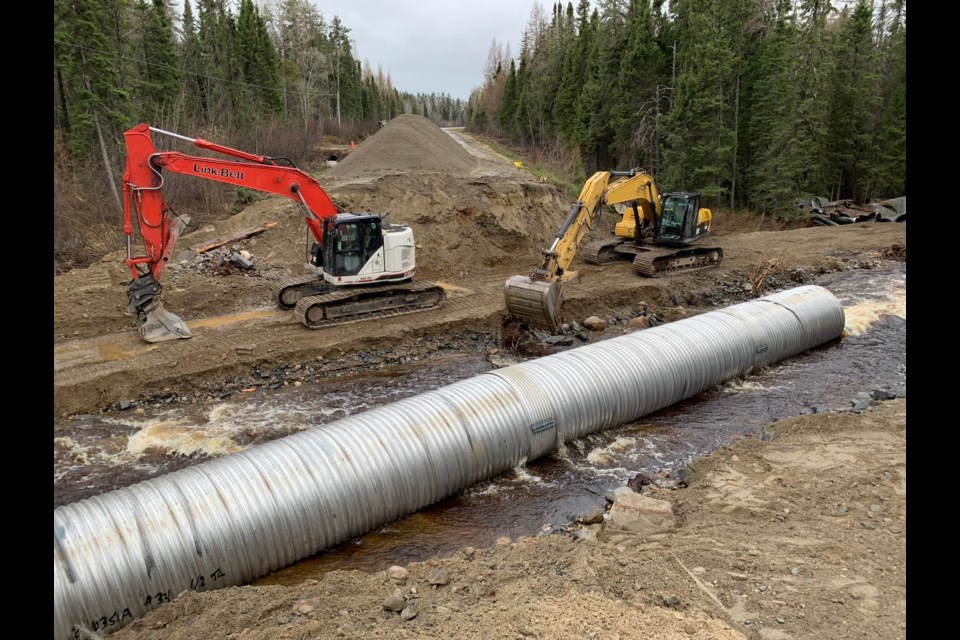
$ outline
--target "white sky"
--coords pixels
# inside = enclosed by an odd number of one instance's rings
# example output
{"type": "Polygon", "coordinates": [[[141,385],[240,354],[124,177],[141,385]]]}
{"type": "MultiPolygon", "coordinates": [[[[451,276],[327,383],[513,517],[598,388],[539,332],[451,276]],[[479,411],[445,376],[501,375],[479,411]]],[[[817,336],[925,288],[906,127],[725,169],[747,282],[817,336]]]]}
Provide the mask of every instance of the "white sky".
{"type": "MultiPolygon", "coordinates": [[[[389,72],[394,86],[399,90],[414,93],[444,92],[466,101],[473,87],[480,86],[489,48],[494,38],[500,43],[510,42],[512,54],[517,55],[521,34],[530,17],[534,0],[310,0],[320,11],[328,23],[337,14],[349,29],[356,48],[355,54],[359,60],[368,60],[374,71],[381,65],[385,73],[389,72]]],[[[549,14],[551,4],[549,0],[541,3],[549,14]]]]}

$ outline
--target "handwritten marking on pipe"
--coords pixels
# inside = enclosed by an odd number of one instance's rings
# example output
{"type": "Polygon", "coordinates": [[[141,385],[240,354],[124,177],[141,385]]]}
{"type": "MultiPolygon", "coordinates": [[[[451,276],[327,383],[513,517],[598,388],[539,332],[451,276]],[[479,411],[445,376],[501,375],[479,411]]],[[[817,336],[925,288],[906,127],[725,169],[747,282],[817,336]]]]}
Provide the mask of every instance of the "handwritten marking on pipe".
{"type": "MultiPolygon", "coordinates": [[[[122,611],[114,611],[109,616],[103,615],[90,621],[88,629],[94,632],[101,631],[119,625],[128,619],[132,621],[133,617],[129,607],[125,607],[122,611]]],[[[172,600],[171,589],[151,594],[146,594],[143,606],[152,608],[172,600]]],[[[198,575],[190,581],[190,590],[199,591],[207,586],[207,578],[203,575],[198,575]]],[[[209,574],[209,579],[214,582],[223,580],[226,575],[219,566],[209,574]]],[[[87,636],[81,634],[81,629],[77,626],[73,626],[70,638],[77,640],[87,636]]],[[[217,589],[223,585],[216,585],[217,589]]]]}

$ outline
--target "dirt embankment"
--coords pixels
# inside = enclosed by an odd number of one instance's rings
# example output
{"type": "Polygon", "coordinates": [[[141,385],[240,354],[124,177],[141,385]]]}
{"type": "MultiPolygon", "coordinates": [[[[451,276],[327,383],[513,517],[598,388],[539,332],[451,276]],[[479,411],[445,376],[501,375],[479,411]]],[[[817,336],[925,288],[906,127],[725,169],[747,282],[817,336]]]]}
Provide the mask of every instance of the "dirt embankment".
{"type": "Polygon", "coordinates": [[[803,638],[904,638],[906,618],[906,399],[885,402],[859,415],[848,412],[800,416],[771,425],[764,440],[744,439],[693,464],[686,489],[670,490],[642,486],[643,495],[670,503],[677,519],[675,528],[655,534],[618,529],[609,522],[581,527],[576,535],[547,535],[510,541],[485,549],[466,548],[452,556],[374,574],[337,570],[295,587],[249,586],[206,593],[189,592],[114,635],[117,640],[178,640],[198,637],[249,640],[321,638],[530,638],[557,639],[610,638],[799,640],[803,638]]]}

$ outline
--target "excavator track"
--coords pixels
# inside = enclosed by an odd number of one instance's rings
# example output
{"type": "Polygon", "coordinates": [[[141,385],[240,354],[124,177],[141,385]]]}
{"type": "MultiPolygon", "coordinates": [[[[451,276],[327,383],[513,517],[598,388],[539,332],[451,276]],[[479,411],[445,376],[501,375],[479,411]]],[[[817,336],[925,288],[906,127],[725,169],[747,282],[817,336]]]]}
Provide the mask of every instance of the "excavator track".
{"type": "Polygon", "coordinates": [[[686,272],[718,266],[722,260],[723,252],[720,247],[697,247],[673,250],[660,248],[646,250],[636,255],[633,261],[633,269],[639,274],[646,277],[654,277],[668,273],[686,272]]]}
{"type": "Polygon", "coordinates": [[[330,293],[304,297],[296,303],[295,314],[299,321],[309,328],[314,329],[375,319],[380,319],[421,312],[442,307],[446,297],[446,291],[440,286],[430,282],[416,282],[372,287],[364,287],[336,290],[330,293]]]}
{"type": "Polygon", "coordinates": [[[335,288],[316,275],[303,275],[274,282],[271,288],[272,294],[279,307],[286,309],[293,309],[301,298],[326,293],[335,288]]]}
{"type": "Polygon", "coordinates": [[[619,254],[614,250],[616,246],[623,244],[625,240],[621,238],[608,238],[591,242],[583,246],[580,250],[580,254],[583,260],[589,264],[598,265],[625,259],[630,255],[619,254]]]}

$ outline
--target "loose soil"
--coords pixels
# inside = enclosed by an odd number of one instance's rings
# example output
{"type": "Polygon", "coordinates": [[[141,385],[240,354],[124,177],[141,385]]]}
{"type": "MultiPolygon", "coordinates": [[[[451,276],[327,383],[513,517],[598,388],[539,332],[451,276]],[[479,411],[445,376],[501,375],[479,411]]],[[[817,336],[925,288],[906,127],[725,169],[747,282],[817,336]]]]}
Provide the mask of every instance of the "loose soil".
{"type": "MultiPolygon", "coordinates": [[[[693,464],[685,489],[641,489],[674,505],[676,530],[647,537],[594,524],[571,535],[541,535],[408,565],[408,578],[395,585],[384,572],[334,571],[295,587],[260,584],[205,593],[186,593],[111,637],[126,639],[226,638],[241,640],[345,638],[686,638],[788,640],[795,638],[903,638],[906,618],[905,399],[897,399],[857,414],[846,412],[800,416],[772,425],[763,439],[744,439],[693,464]],[[383,601],[400,587],[407,616],[383,609],[383,601]]],[[[125,286],[130,277],[119,253],[54,279],[54,416],[107,410],[149,400],[204,403],[244,384],[268,391],[254,371],[304,364],[322,378],[389,366],[440,351],[489,352],[504,322],[503,283],[509,275],[529,273],[573,204],[571,199],[473,142],[466,133],[427,127],[415,117],[403,117],[373,135],[319,181],[344,210],[390,212],[390,221],[411,224],[418,244],[418,279],[439,282],[449,290],[446,305],[438,311],[311,331],[272,304],[270,282],[303,273],[309,239],[297,205],[280,197],[261,200],[237,215],[183,236],[163,280],[165,307],[188,321],[193,339],[150,345],[141,342],[125,309],[125,286]],[[198,260],[189,248],[235,231],[273,221],[280,224],[257,237],[234,243],[251,254],[256,269],[246,272],[198,260]]],[[[575,261],[583,280],[569,284],[563,313],[571,321],[595,315],[624,324],[642,300],[664,320],[751,298],[764,291],[801,284],[829,271],[874,267],[907,241],[904,224],[862,224],[721,235],[705,242],[724,248],[724,262],[715,269],[650,279],[639,278],[626,262],[594,267],[575,261]],[[761,284],[751,277],[773,262],[761,284]]],[[[592,237],[606,237],[616,220],[607,214],[592,237]]]]}

